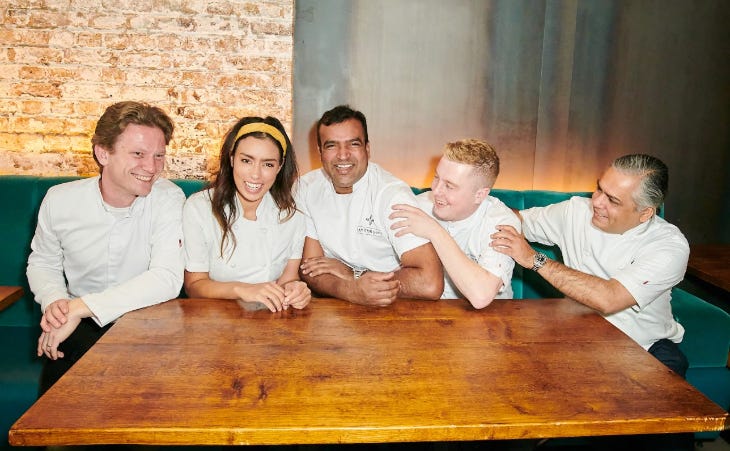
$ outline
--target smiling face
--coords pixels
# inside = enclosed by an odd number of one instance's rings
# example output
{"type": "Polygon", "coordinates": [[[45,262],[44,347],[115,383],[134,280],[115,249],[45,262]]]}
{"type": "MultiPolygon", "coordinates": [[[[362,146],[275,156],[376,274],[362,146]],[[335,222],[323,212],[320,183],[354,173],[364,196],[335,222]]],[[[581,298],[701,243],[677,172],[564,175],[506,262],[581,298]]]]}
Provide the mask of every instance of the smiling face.
{"type": "Polygon", "coordinates": [[[489,192],[489,188],[480,185],[481,178],[476,174],[472,165],[456,162],[443,157],[439,161],[431,187],[434,201],[433,212],[434,216],[441,220],[448,221],[456,221],[465,219],[474,213],[489,192]]]}
{"type": "Polygon", "coordinates": [[[321,125],[318,131],[321,144],[320,152],[323,169],[332,181],[335,191],[339,194],[347,194],[352,192],[353,186],[366,173],[369,156],[369,144],[365,142],[362,124],[356,119],[349,119],[342,122],[329,125],[321,125]]]}
{"type": "Polygon", "coordinates": [[[605,232],[615,234],[621,234],[635,227],[651,218],[654,212],[653,208],[648,207],[638,211],[633,195],[639,187],[642,176],[623,173],[610,166],[604,173],[598,181],[596,190],[592,196],[592,204],[593,210],[592,225],[605,232]]]}
{"type": "Polygon", "coordinates": [[[251,220],[256,220],[256,210],[264,196],[272,187],[281,168],[279,147],[269,138],[260,138],[249,136],[239,140],[231,160],[234,181],[239,199],[244,209],[244,217],[251,220]]]}
{"type": "Polygon", "coordinates": [[[129,124],[119,136],[115,142],[111,151],[99,145],[94,145],[94,151],[97,159],[102,168],[100,187],[104,201],[114,207],[126,207],[131,205],[136,197],[149,195],[152,187],[164,168],[166,147],[165,137],[163,131],[155,127],[133,124],[129,124]]]}

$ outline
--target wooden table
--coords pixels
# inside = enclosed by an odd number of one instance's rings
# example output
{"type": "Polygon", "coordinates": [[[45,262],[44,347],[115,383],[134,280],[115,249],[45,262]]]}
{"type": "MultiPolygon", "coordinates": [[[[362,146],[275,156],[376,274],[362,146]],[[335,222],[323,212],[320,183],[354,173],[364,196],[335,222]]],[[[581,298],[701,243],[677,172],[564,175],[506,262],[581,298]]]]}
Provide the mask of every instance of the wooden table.
{"type": "Polygon", "coordinates": [[[173,301],[127,314],[54,386],[15,423],[8,434],[12,445],[110,444],[119,443],[178,445],[361,443],[475,440],[722,430],[728,426],[728,414],[595,313],[568,299],[498,301],[477,312],[464,301],[398,301],[388,308],[369,308],[331,299],[315,299],[308,308],[272,314],[266,310],[247,311],[233,301],[190,299],[173,301]]]}
{"type": "Polygon", "coordinates": [[[730,244],[702,244],[700,245],[691,245],[687,273],[713,286],[721,289],[730,294],[730,244]]]}
{"type": "Polygon", "coordinates": [[[1,311],[13,304],[16,301],[22,297],[23,293],[23,289],[18,286],[0,286],[0,311],[1,311]]]}

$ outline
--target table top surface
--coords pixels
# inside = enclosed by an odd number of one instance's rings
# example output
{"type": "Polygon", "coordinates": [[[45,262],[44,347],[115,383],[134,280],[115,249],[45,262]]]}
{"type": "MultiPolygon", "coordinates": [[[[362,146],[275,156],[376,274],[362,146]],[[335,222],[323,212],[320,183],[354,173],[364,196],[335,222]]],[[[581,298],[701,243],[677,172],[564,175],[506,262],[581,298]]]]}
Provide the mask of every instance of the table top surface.
{"type": "Polygon", "coordinates": [[[189,299],[172,301],[124,315],[74,367],[15,423],[8,434],[11,445],[37,445],[132,443],[167,445],[363,443],[502,439],[722,430],[728,426],[728,414],[596,313],[570,299],[498,300],[479,312],[463,300],[433,301],[399,300],[388,308],[364,307],[333,299],[314,299],[306,309],[272,313],[267,310],[247,310],[234,301],[189,299]]]}
{"type": "Polygon", "coordinates": [[[22,287],[18,286],[0,286],[0,311],[1,311],[13,304],[16,301],[22,297],[23,293],[22,287]]]}
{"type": "Polygon", "coordinates": [[[714,286],[730,292],[730,244],[700,244],[690,246],[690,253],[687,270],[688,273],[714,286]]]}

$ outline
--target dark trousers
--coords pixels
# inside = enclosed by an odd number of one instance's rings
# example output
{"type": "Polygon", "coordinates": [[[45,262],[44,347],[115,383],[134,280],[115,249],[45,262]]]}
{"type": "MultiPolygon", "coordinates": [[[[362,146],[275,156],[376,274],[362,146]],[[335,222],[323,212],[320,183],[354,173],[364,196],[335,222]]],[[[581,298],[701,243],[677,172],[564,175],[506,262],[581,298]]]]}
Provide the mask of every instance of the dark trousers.
{"type": "Polygon", "coordinates": [[[688,360],[677,344],[668,339],[661,339],[653,344],[649,349],[648,352],[665,365],[676,373],[685,378],[688,367],[688,360]]]}
{"type": "Polygon", "coordinates": [[[91,318],[84,318],[79,324],[76,329],[64,342],[59,345],[58,349],[64,353],[64,357],[56,360],[46,359],[43,366],[40,383],[39,397],[43,394],[65,374],[67,370],[83,356],[91,347],[95,343],[102,337],[111,326],[111,324],[104,327],[99,327],[91,318]]]}

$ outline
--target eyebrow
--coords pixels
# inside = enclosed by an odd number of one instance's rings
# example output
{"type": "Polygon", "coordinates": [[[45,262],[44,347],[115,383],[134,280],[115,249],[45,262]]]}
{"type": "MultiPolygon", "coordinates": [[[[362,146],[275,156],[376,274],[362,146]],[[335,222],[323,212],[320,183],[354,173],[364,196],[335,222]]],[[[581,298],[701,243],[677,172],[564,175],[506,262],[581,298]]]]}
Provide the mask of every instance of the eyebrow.
{"type": "Polygon", "coordinates": [[[349,138],[341,140],[335,140],[333,139],[327,140],[323,142],[323,146],[327,145],[328,144],[332,144],[340,142],[348,143],[357,142],[361,143],[364,141],[359,137],[352,137],[354,138],[349,138]]]}
{"type": "Polygon", "coordinates": [[[613,195],[612,195],[604,190],[600,183],[600,180],[597,180],[597,185],[598,189],[602,191],[610,200],[616,203],[622,203],[621,199],[613,195]]]}
{"type": "Polygon", "coordinates": [[[450,179],[445,178],[442,176],[436,171],[434,174],[434,177],[439,179],[442,182],[448,185],[455,186],[453,187],[458,187],[461,185],[460,184],[450,179]]]}
{"type": "MultiPolygon", "coordinates": [[[[246,154],[242,152],[242,153],[239,154],[239,158],[244,158],[244,157],[252,160],[256,160],[257,159],[253,156],[249,154],[246,154]]],[[[273,161],[275,162],[280,160],[277,158],[268,158],[266,159],[261,159],[261,161],[273,161]]]]}

